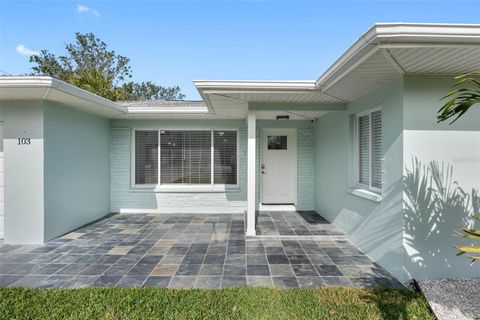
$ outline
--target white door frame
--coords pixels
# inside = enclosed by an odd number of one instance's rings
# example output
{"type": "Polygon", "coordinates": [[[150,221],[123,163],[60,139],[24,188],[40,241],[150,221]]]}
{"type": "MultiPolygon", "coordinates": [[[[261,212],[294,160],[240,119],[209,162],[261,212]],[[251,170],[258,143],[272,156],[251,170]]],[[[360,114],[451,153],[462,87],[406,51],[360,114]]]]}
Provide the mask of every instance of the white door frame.
{"type": "Polygon", "coordinates": [[[290,134],[293,138],[293,143],[289,142],[289,145],[292,145],[293,149],[294,157],[294,192],[294,205],[297,206],[297,160],[298,156],[297,151],[297,128],[262,128],[260,136],[261,141],[260,144],[260,165],[258,169],[260,178],[259,179],[259,183],[260,191],[259,189],[260,197],[260,206],[263,202],[263,176],[261,172],[262,170],[261,165],[263,162],[263,154],[265,146],[266,140],[266,133],[281,134],[286,132],[290,134]]]}

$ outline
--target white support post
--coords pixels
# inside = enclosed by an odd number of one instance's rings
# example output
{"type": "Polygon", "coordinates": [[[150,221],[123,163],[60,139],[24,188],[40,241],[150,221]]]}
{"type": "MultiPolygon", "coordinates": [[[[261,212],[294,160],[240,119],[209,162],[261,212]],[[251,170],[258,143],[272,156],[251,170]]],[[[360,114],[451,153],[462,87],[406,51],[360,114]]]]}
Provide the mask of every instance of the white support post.
{"type": "Polygon", "coordinates": [[[247,165],[247,227],[246,236],[255,236],[256,234],[255,226],[256,204],[256,144],[256,114],[254,110],[248,110],[247,113],[248,142],[247,165]]]}

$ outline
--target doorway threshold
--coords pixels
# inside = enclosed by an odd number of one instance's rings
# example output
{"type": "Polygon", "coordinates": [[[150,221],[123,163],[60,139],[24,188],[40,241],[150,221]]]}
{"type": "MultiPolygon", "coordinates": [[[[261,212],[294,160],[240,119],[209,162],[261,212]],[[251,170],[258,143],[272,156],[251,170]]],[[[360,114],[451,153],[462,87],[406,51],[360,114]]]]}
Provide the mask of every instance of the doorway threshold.
{"type": "Polygon", "coordinates": [[[287,211],[296,211],[296,209],[295,205],[291,204],[259,204],[259,211],[268,211],[272,212],[287,211]]]}

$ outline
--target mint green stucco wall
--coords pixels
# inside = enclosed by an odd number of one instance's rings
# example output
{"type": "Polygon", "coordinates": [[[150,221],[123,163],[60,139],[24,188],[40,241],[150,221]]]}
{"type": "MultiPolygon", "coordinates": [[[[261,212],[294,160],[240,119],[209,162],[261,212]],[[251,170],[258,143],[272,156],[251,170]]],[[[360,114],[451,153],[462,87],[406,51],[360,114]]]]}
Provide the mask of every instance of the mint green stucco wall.
{"type": "Polygon", "coordinates": [[[348,234],[350,240],[354,243],[366,254],[401,280],[406,280],[406,275],[403,265],[404,255],[402,233],[403,220],[402,215],[402,184],[403,112],[403,80],[399,78],[349,104],[346,111],[336,112],[331,112],[317,120],[314,127],[316,184],[315,199],[315,210],[348,234]],[[377,202],[351,194],[355,183],[354,174],[353,114],[375,107],[381,107],[383,112],[383,175],[384,181],[383,190],[383,201],[377,202]]]}
{"type": "MultiPolygon", "coordinates": [[[[170,212],[215,213],[244,212],[246,205],[246,192],[247,130],[245,121],[241,120],[113,120],[111,124],[111,212],[127,211],[170,212]],[[221,192],[155,192],[151,190],[142,190],[131,187],[131,155],[132,131],[135,128],[190,129],[194,128],[205,129],[217,128],[222,129],[237,129],[239,136],[239,167],[238,188],[221,192]]],[[[260,143],[259,139],[261,128],[297,128],[297,139],[302,139],[302,143],[298,143],[297,163],[303,165],[298,170],[298,195],[302,194],[298,199],[298,207],[304,210],[310,210],[314,209],[313,200],[314,182],[312,178],[313,166],[313,143],[311,123],[307,121],[260,121],[257,124],[257,169],[260,164],[260,143]]],[[[259,199],[260,181],[259,170],[257,170],[257,204],[259,199]]]]}
{"type": "MultiPolygon", "coordinates": [[[[405,81],[404,104],[405,132],[404,137],[404,156],[405,170],[414,171],[418,166],[414,164],[415,158],[425,165],[434,160],[440,167],[450,165],[454,175],[448,183],[444,183],[443,187],[449,189],[457,183],[464,191],[470,194],[472,189],[480,190],[480,108],[473,107],[463,117],[453,124],[443,123],[437,125],[435,115],[441,103],[439,99],[447,92],[455,81],[452,76],[406,76],[405,81]]],[[[440,209],[430,205],[433,202],[422,200],[416,201],[416,210],[405,210],[404,243],[406,254],[404,264],[411,277],[423,279],[450,278],[464,277],[469,278],[480,276],[480,263],[469,267],[470,260],[463,256],[457,257],[454,245],[467,244],[472,242],[453,235],[455,229],[462,225],[471,225],[472,220],[468,218],[468,212],[472,212],[471,205],[461,204],[453,199],[446,201],[446,208],[440,209]]],[[[407,195],[418,189],[417,185],[408,182],[405,186],[406,201],[409,201],[407,195]]],[[[421,176],[426,176],[429,182],[432,177],[432,170],[421,170],[421,176]]],[[[433,189],[439,190],[434,184],[433,189]]],[[[475,226],[480,229],[480,223],[475,226]]]]}
{"type": "Polygon", "coordinates": [[[47,101],[44,106],[44,176],[45,206],[45,241],[47,241],[104,216],[110,212],[110,152],[110,127],[109,120],[91,114],[78,111],[47,101]]]}
{"type": "Polygon", "coordinates": [[[66,106],[46,101],[2,101],[0,105],[0,119],[4,125],[5,189],[4,187],[5,215],[5,243],[30,244],[43,243],[103,216],[109,213],[110,184],[109,163],[110,124],[108,119],[74,110],[66,106]],[[31,144],[19,145],[18,138],[31,138],[31,144]]]}

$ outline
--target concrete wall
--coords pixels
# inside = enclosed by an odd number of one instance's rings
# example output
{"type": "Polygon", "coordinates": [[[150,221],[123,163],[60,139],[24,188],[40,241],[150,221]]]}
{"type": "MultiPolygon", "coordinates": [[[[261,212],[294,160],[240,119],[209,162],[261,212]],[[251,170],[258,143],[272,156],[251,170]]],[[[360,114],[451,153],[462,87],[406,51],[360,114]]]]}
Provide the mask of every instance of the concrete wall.
{"type": "Polygon", "coordinates": [[[110,212],[110,152],[110,127],[109,120],[101,117],[67,108],[58,104],[46,102],[44,106],[44,162],[45,166],[44,179],[45,201],[45,241],[50,240],[103,216],[110,212]]]}
{"type": "MultiPolygon", "coordinates": [[[[247,148],[246,142],[247,132],[246,123],[242,120],[237,121],[219,120],[210,121],[190,120],[113,120],[111,124],[111,212],[125,211],[138,212],[143,211],[147,212],[212,213],[244,212],[246,206],[246,170],[247,148]],[[227,129],[238,129],[239,139],[239,167],[238,188],[221,192],[155,192],[151,190],[136,189],[131,187],[131,156],[132,128],[139,128],[150,129],[154,128],[173,129],[193,128],[204,129],[218,128],[227,129]]],[[[260,160],[259,153],[260,147],[259,135],[261,128],[289,127],[298,128],[298,133],[305,142],[299,143],[298,154],[298,163],[302,165],[299,175],[298,190],[302,192],[302,196],[299,196],[299,206],[305,210],[313,210],[313,182],[311,178],[313,170],[313,142],[310,122],[306,121],[258,121],[257,126],[257,163],[259,168],[260,160]]],[[[257,171],[257,200],[259,197],[259,171],[257,171]]]]}
{"type": "MultiPolygon", "coordinates": [[[[434,202],[433,198],[418,192],[419,187],[414,178],[425,178],[428,186],[437,192],[442,189],[453,191],[456,185],[462,188],[467,194],[471,194],[472,189],[480,190],[480,108],[474,107],[453,125],[446,123],[437,124],[435,117],[441,103],[439,99],[446,93],[455,81],[452,76],[445,77],[407,76],[405,80],[404,107],[405,130],[404,137],[404,150],[405,174],[412,178],[405,181],[405,208],[404,243],[406,252],[405,265],[411,277],[424,279],[467,277],[478,277],[480,273],[480,264],[471,267],[467,264],[471,261],[463,256],[455,257],[456,249],[452,246],[471,243],[453,235],[455,229],[462,225],[471,225],[472,220],[467,217],[473,213],[470,201],[460,193],[445,192],[442,197],[442,201],[434,202]],[[441,187],[430,181],[435,173],[443,176],[441,187]],[[432,161],[439,167],[431,166],[432,161]],[[451,175],[447,174],[448,170],[452,170],[451,175]]],[[[480,223],[475,226],[480,229],[480,223]]]]}
{"type": "Polygon", "coordinates": [[[44,146],[43,105],[42,101],[0,101],[0,118],[4,125],[4,177],[5,243],[17,243],[26,244],[43,243],[44,237],[44,187],[43,183],[44,171],[44,161],[43,156],[44,146]],[[18,138],[30,138],[30,144],[18,144],[18,138]]]}
{"type": "Polygon", "coordinates": [[[357,100],[349,104],[346,111],[338,112],[332,112],[318,119],[314,126],[316,183],[315,200],[315,210],[348,234],[351,241],[357,245],[362,251],[401,280],[407,280],[407,275],[403,267],[404,257],[403,243],[402,194],[403,107],[403,80],[399,78],[363,96],[357,100]],[[381,107],[383,112],[383,200],[378,202],[353,194],[355,181],[354,176],[354,159],[353,122],[354,114],[375,107],[381,107]]]}

